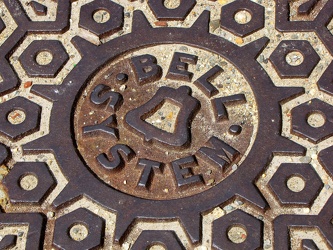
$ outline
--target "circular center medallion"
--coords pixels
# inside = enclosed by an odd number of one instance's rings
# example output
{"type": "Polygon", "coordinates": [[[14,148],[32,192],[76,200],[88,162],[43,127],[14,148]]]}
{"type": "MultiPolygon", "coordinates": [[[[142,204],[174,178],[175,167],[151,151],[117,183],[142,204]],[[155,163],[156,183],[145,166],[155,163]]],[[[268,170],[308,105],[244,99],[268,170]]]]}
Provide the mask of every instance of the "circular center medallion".
{"type": "Polygon", "coordinates": [[[218,184],[235,171],[245,159],[254,141],[257,130],[258,118],[257,106],[252,89],[242,74],[231,64],[218,55],[204,50],[182,45],[159,45],[135,51],[107,64],[89,81],[79,97],[74,116],[74,127],[78,149],[89,168],[103,181],[114,188],[131,195],[143,198],[158,200],[175,199],[200,193],[218,184]]]}

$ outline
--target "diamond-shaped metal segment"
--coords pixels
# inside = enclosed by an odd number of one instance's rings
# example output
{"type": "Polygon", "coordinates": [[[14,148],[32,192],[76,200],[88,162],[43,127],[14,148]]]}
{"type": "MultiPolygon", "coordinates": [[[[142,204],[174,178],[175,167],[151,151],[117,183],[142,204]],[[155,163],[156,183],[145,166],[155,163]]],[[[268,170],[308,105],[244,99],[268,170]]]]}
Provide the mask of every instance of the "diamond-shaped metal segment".
{"type": "Polygon", "coordinates": [[[287,41],[282,41],[277,47],[272,54],[269,59],[273,65],[277,72],[281,78],[306,78],[310,76],[315,67],[319,62],[320,58],[309,42],[304,40],[289,40],[287,41]],[[300,65],[291,65],[287,62],[286,58],[288,54],[294,52],[298,52],[302,54],[303,58],[303,62],[300,63],[300,65]]]}
{"type": "Polygon", "coordinates": [[[219,249],[245,249],[243,250],[252,249],[258,249],[262,247],[263,227],[263,223],[259,220],[251,215],[246,213],[241,210],[236,210],[221,217],[213,222],[213,246],[219,249]],[[228,237],[228,232],[234,227],[242,228],[246,234],[241,234],[240,237],[243,242],[234,242],[228,237]]]}
{"type": "Polygon", "coordinates": [[[318,175],[314,169],[311,164],[303,164],[285,163],[280,165],[278,169],[272,178],[269,182],[269,186],[277,197],[280,204],[285,205],[306,206],[310,206],[321,190],[323,186],[323,183],[318,175]],[[290,184],[292,188],[296,188],[294,190],[290,189],[287,183],[292,178],[298,178],[299,183],[290,184]]]}
{"type": "Polygon", "coordinates": [[[0,166],[5,163],[6,163],[6,162],[8,159],[10,155],[10,153],[8,149],[5,144],[0,143],[0,166]]]}
{"type": "Polygon", "coordinates": [[[36,14],[36,15],[41,16],[46,16],[47,14],[47,7],[44,5],[36,1],[31,1],[29,4],[32,8],[36,14]]]}
{"type": "Polygon", "coordinates": [[[194,7],[196,5],[196,1],[194,0],[184,0],[180,1],[180,5],[173,9],[171,9],[166,7],[165,5],[165,1],[163,0],[148,0],[148,4],[156,18],[157,19],[162,21],[175,20],[184,20],[194,7]]]}
{"type": "Polygon", "coordinates": [[[220,20],[221,27],[229,31],[238,36],[243,37],[247,36],[263,28],[264,26],[264,15],[265,9],[260,5],[249,0],[238,0],[240,1],[235,1],[226,5],[222,7],[221,18],[221,22],[220,20]],[[235,18],[236,14],[241,11],[247,11],[251,15],[251,19],[246,23],[238,23],[235,18]]]}
{"type": "Polygon", "coordinates": [[[0,241],[0,249],[13,249],[11,248],[15,247],[17,240],[17,235],[7,235],[3,237],[0,241]]]}
{"type": "Polygon", "coordinates": [[[103,245],[104,239],[105,222],[102,218],[88,210],[84,208],[80,208],[78,209],[58,218],[55,223],[54,236],[53,240],[53,244],[61,249],[71,249],[75,250],[90,249],[95,249],[98,247],[103,245]],[[71,234],[71,229],[75,236],[75,227],[73,230],[72,228],[78,224],[86,229],[87,233],[86,237],[77,238],[71,234]]]}
{"type": "Polygon", "coordinates": [[[6,27],[6,26],[2,19],[0,17],[0,34],[6,27]]]}
{"type": "Polygon", "coordinates": [[[107,0],[96,0],[82,6],[80,12],[80,17],[79,26],[93,33],[101,38],[108,36],[122,29],[124,22],[124,8],[121,6],[111,1],[107,0]],[[110,15],[109,19],[101,22],[96,22],[94,18],[94,14],[99,11],[105,11],[110,15]]]}
{"type": "Polygon", "coordinates": [[[34,203],[41,204],[56,185],[56,182],[54,178],[47,165],[47,164],[39,162],[20,162],[15,164],[13,168],[10,172],[4,179],[3,183],[7,187],[11,203],[34,203]],[[30,178],[29,177],[33,180],[25,179],[23,178],[30,178]]]}
{"type": "Polygon", "coordinates": [[[303,241],[302,239],[302,246],[304,250],[319,250],[319,249],[316,244],[315,244],[313,240],[308,239],[304,239],[303,241]]]}
{"type": "Polygon", "coordinates": [[[25,98],[21,97],[17,97],[1,104],[0,105],[0,133],[5,135],[14,140],[20,139],[23,137],[33,133],[39,130],[40,122],[41,107],[25,98]],[[25,120],[18,124],[13,124],[9,122],[8,117],[12,111],[16,110],[22,111],[25,115],[25,120]]]}
{"type": "Polygon", "coordinates": [[[68,61],[69,57],[65,49],[59,40],[35,40],[26,48],[19,58],[20,63],[26,72],[28,76],[33,77],[43,77],[48,78],[55,77],[60,71],[66,63],[68,61]],[[52,55],[52,59],[49,63],[41,64],[37,62],[37,55],[42,52],[48,52],[52,55]]]}
{"type": "Polygon", "coordinates": [[[18,87],[19,83],[18,79],[12,68],[10,66],[8,62],[4,60],[2,61],[0,61],[0,95],[5,94],[9,92],[18,87]]]}
{"type": "Polygon", "coordinates": [[[328,22],[327,28],[332,35],[333,35],[333,17],[329,23],[328,22]]]}
{"type": "Polygon", "coordinates": [[[164,231],[146,230],[148,231],[143,231],[133,245],[131,249],[136,250],[149,249],[149,247],[157,246],[164,247],[164,249],[169,249],[180,250],[185,249],[183,245],[180,243],[180,239],[179,239],[174,231],[164,231]]]}
{"type": "Polygon", "coordinates": [[[304,3],[299,6],[297,11],[299,15],[309,15],[313,10],[316,6],[317,3],[318,5],[319,0],[308,0],[308,1],[304,3]]]}
{"type": "Polygon", "coordinates": [[[331,118],[333,115],[333,106],[330,105],[318,99],[314,99],[302,104],[296,107],[291,110],[291,120],[292,124],[291,133],[309,140],[313,143],[318,143],[329,137],[333,134],[333,122],[331,118]],[[309,124],[308,118],[313,114],[317,114],[317,115],[321,116],[325,123],[321,126],[315,127],[309,124]]]}
{"type": "Polygon", "coordinates": [[[319,152],[318,158],[320,162],[326,169],[332,178],[333,176],[333,163],[332,165],[333,159],[333,146],[331,146],[319,152]]]}
{"type": "Polygon", "coordinates": [[[331,95],[333,95],[333,63],[331,63],[320,78],[318,82],[317,83],[318,87],[320,90],[325,92],[331,95]]]}

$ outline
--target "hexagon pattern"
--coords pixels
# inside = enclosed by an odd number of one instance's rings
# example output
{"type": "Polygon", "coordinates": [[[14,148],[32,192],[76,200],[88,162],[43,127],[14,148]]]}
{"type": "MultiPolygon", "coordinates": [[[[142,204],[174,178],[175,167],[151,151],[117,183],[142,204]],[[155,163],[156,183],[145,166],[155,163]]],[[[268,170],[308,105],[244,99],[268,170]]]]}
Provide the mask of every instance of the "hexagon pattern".
{"type": "Polygon", "coordinates": [[[264,13],[265,9],[260,5],[249,0],[240,0],[238,1],[234,1],[222,7],[221,18],[221,22],[220,20],[221,27],[231,32],[236,35],[241,37],[245,37],[263,28],[264,26],[264,13]],[[249,13],[251,17],[249,21],[244,23],[239,23],[235,18],[236,14],[241,11],[245,11],[249,13]]]}
{"type": "Polygon", "coordinates": [[[308,140],[316,144],[325,139],[329,137],[333,134],[333,121],[331,117],[333,116],[333,106],[330,105],[318,99],[314,99],[296,107],[291,110],[292,120],[292,128],[291,133],[303,137],[308,140]],[[313,126],[308,122],[309,117],[314,114],[321,116],[324,121],[323,125],[319,126],[313,126]]]}
{"type": "Polygon", "coordinates": [[[31,43],[22,54],[19,58],[20,63],[26,72],[28,76],[33,77],[55,77],[59,72],[65,64],[68,61],[69,57],[66,51],[60,41],[54,40],[42,41],[36,40],[31,43]],[[36,58],[40,52],[47,52],[51,54],[52,60],[48,63],[39,63],[36,58]]]}
{"type": "Polygon", "coordinates": [[[53,175],[50,171],[45,163],[35,162],[20,162],[15,164],[12,170],[5,178],[3,182],[7,188],[9,193],[11,203],[34,203],[41,204],[46,197],[52,190],[56,186],[56,181],[53,175]],[[32,180],[27,179],[23,185],[24,177],[32,177],[32,180]]]}
{"type": "Polygon", "coordinates": [[[180,3],[177,7],[173,9],[167,8],[164,4],[165,0],[148,0],[148,4],[153,13],[158,20],[166,20],[164,21],[173,20],[184,20],[196,4],[196,0],[184,0],[180,1],[180,3]]]}
{"type": "Polygon", "coordinates": [[[82,6],[80,12],[80,19],[79,26],[93,33],[101,38],[108,36],[122,29],[124,20],[124,8],[117,4],[112,1],[106,0],[96,0],[82,6]],[[105,11],[111,16],[104,21],[101,19],[98,23],[94,18],[94,14],[99,11],[105,11]]]}
{"type": "Polygon", "coordinates": [[[274,51],[269,59],[273,65],[277,72],[281,78],[294,78],[298,77],[301,78],[305,78],[309,77],[311,73],[320,60],[320,58],[309,42],[304,40],[289,40],[287,41],[282,41],[274,51]],[[286,58],[288,54],[294,52],[298,52],[302,54],[303,60],[299,65],[291,65],[287,62],[286,58]]]}
{"type": "Polygon", "coordinates": [[[80,208],[67,214],[62,216],[56,220],[55,227],[55,235],[53,241],[54,245],[62,249],[71,249],[75,250],[90,249],[94,249],[103,245],[103,236],[105,227],[105,223],[103,219],[97,215],[88,210],[84,208],[80,208]],[[69,232],[74,225],[80,225],[86,228],[87,232],[86,237],[82,239],[72,237],[69,232]]]}
{"type": "Polygon", "coordinates": [[[16,97],[4,103],[0,104],[0,111],[1,109],[0,118],[0,132],[13,140],[17,140],[24,136],[31,134],[39,130],[40,122],[41,107],[35,103],[34,103],[27,99],[22,97],[16,97]],[[12,124],[9,120],[8,116],[12,114],[10,113],[17,110],[23,112],[26,118],[20,123],[16,124],[12,124]]]}
{"type": "Polygon", "coordinates": [[[282,205],[289,205],[304,206],[309,207],[317,196],[323,187],[323,183],[318,175],[314,169],[311,164],[281,164],[269,183],[270,187],[273,191],[282,205]],[[293,177],[299,177],[304,186],[301,190],[295,190],[289,189],[287,183],[293,177]]]}

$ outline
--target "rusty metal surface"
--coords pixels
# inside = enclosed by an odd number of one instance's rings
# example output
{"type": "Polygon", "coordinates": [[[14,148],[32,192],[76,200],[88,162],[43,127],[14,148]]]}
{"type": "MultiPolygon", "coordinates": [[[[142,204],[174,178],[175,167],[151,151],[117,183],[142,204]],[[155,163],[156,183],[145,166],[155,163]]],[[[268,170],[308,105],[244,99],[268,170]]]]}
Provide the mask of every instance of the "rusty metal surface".
{"type": "MultiPolygon", "coordinates": [[[[242,107],[246,102],[245,94],[216,98],[212,98],[211,103],[206,104],[209,99],[200,93],[210,97],[220,92],[207,80],[217,74],[222,74],[222,68],[212,71],[197,80],[186,80],[192,84],[185,86],[179,83],[189,71],[183,70],[171,75],[171,69],[177,69],[177,64],[181,63],[176,54],[176,59],[171,64],[166,77],[170,82],[161,80],[163,70],[157,63],[156,58],[151,55],[141,55],[120,62],[112,66],[108,66],[95,76],[83,91],[84,98],[80,97],[75,112],[74,122],[78,147],[80,154],[91,170],[107,183],[117,189],[136,196],[159,200],[166,200],[189,196],[198,193],[215,185],[208,184],[211,179],[215,184],[223,180],[229,173],[233,165],[239,162],[249,146],[249,142],[253,133],[253,126],[249,121],[238,125],[236,119],[228,115],[226,107],[233,105],[242,107]],[[167,102],[179,108],[179,112],[168,111],[176,118],[174,131],[170,132],[161,129],[147,122],[146,119],[153,115],[167,102]],[[242,126],[242,135],[236,136],[228,135],[228,143],[224,142],[223,134],[230,134],[228,126],[242,126]],[[148,73],[144,72],[144,67],[153,67],[148,73]],[[121,75],[126,75],[128,79],[124,82],[121,75]],[[210,130],[210,137],[202,130],[210,130]],[[120,90],[126,83],[126,90],[120,90]],[[199,91],[194,89],[194,85],[199,87],[199,91]],[[217,108],[215,114],[210,111],[217,108]],[[140,60],[148,60],[142,64],[140,60]],[[215,149],[220,158],[214,153],[215,149]]],[[[193,57],[183,53],[182,57],[193,57]]]]}
{"type": "Polygon", "coordinates": [[[276,0],[272,1],[180,1],[179,7],[167,7],[165,1],[74,1],[60,0],[56,2],[5,0],[0,3],[0,113],[0,161],[1,187],[0,242],[1,250],[13,247],[20,249],[286,249],[333,249],[332,170],[332,83],[333,35],[329,29],[333,24],[333,0],[301,1],[276,0]],[[239,11],[252,16],[245,24],[235,19],[239,11]],[[288,58],[302,57],[293,65],[288,58]]]}

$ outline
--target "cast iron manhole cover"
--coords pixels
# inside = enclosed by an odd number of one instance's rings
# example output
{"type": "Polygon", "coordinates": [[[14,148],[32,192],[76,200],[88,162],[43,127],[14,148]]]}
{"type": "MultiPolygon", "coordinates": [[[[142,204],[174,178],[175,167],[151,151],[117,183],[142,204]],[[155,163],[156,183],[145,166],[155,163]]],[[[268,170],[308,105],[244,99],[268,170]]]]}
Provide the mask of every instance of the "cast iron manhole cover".
{"type": "Polygon", "coordinates": [[[150,0],[146,1],[108,0],[53,1],[5,0],[0,2],[0,170],[1,178],[0,249],[207,249],[333,249],[333,169],[332,165],[333,141],[333,0],[327,0],[235,0],[204,1],[200,0],[150,0]]]}

